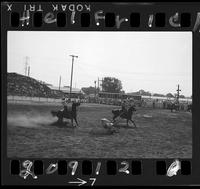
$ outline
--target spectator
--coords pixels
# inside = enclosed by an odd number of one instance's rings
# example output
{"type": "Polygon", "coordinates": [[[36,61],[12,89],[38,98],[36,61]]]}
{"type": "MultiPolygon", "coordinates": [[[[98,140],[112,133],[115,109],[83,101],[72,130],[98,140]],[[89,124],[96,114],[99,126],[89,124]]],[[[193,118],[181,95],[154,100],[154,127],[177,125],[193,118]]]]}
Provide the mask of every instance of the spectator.
{"type": "Polygon", "coordinates": [[[155,108],[155,101],[153,101],[153,108],[155,108]]]}
{"type": "Polygon", "coordinates": [[[163,101],[163,109],[166,109],[166,101],[163,101]]]}

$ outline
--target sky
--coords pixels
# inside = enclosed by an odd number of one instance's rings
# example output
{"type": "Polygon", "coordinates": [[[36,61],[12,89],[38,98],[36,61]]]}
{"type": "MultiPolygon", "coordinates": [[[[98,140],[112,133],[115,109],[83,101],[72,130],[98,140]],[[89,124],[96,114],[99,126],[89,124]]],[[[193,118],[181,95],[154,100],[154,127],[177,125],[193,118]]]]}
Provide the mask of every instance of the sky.
{"type": "Polygon", "coordinates": [[[28,63],[30,67],[30,77],[47,82],[55,86],[59,86],[59,78],[61,75],[61,86],[70,85],[72,59],[69,55],[75,55],[79,57],[74,59],[73,87],[80,88],[84,87],[95,86],[94,81],[107,76],[111,77],[115,77],[121,80],[124,92],[134,92],[142,89],[149,92],[165,94],[170,93],[175,94],[179,83],[181,91],[180,94],[187,96],[192,96],[192,32],[101,32],[82,32],[60,31],[56,32],[48,31],[8,31],[7,36],[8,43],[7,48],[7,71],[21,74],[25,74],[25,69],[26,55],[28,58],[28,63]]]}

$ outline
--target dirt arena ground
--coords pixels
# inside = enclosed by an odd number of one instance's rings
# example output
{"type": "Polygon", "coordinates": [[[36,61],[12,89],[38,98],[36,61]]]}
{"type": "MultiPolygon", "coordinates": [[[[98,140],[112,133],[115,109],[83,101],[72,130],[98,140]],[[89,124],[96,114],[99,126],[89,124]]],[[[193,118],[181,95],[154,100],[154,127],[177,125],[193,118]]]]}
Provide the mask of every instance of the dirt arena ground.
{"type": "Polygon", "coordinates": [[[124,120],[118,123],[119,133],[112,134],[108,134],[106,130],[102,127],[100,120],[104,117],[110,119],[112,118],[111,110],[117,108],[113,106],[90,104],[81,104],[78,110],[78,117],[79,127],[73,128],[69,124],[65,126],[61,126],[55,125],[56,118],[51,115],[50,110],[59,110],[61,107],[57,105],[33,104],[8,104],[7,130],[8,132],[7,145],[7,153],[8,157],[35,158],[192,158],[192,116],[190,112],[176,112],[172,113],[168,110],[156,109],[145,109],[141,108],[134,112],[133,118],[138,128],[131,126],[127,128],[124,120]]]}

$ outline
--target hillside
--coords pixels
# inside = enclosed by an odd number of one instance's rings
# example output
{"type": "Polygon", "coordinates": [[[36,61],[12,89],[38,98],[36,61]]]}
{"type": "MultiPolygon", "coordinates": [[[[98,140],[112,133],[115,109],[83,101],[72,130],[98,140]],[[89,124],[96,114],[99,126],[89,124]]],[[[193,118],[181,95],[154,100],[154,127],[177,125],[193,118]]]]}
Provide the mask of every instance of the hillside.
{"type": "Polygon", "coordinates": [[[15,73],[7,73],[7,95],[25,96],[38,97],[59,98],[58,97],[63,97],[63,93],[59,91],[52,91],[49,87],[33,78],[22,75],[15,73]]]}

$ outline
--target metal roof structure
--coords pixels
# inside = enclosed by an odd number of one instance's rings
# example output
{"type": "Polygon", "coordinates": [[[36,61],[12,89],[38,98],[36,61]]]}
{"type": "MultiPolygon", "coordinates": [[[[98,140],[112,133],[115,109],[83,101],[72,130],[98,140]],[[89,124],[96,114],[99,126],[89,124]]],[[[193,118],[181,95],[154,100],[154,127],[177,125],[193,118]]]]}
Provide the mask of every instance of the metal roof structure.
{"type": "MultiPolygon", "coordinates": [[[[60,91],[64,92],[65,93],[70,93],[70,87],[68,86],[63,86],[65,87],[60,87],[60,91]]],[[[84,92],[80,89],[76,88],[72,88],[72,93],[79,94],[84,94],[84,92]]],[[[59,91],[59,87],[53,86],[48,86],[51,90],[55,90],[59,91]]]]}

